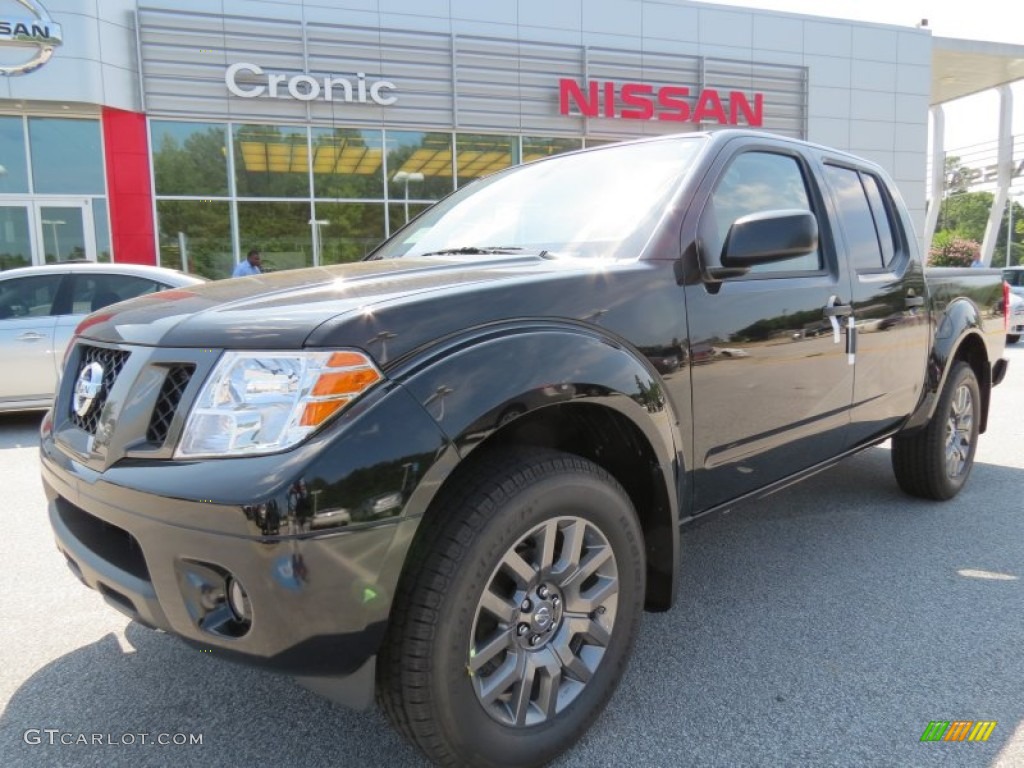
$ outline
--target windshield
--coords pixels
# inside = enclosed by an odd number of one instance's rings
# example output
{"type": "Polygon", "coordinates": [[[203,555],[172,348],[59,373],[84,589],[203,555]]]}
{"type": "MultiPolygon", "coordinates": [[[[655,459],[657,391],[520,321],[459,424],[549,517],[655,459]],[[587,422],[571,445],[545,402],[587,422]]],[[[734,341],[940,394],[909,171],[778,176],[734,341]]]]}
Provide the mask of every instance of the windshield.
{"type": "Polygon", "coordinates": [[[678,187],[706,141],[702,136],[610,146],[521,166],[488,177],[461,190],[437,204],[397,234],[370,258],[393,258],[456,253],[470,256],[498,252],[544,252],[560,256],[611,258],[635,258],[643,250],[663,212],[668,199],[678,187]]]}

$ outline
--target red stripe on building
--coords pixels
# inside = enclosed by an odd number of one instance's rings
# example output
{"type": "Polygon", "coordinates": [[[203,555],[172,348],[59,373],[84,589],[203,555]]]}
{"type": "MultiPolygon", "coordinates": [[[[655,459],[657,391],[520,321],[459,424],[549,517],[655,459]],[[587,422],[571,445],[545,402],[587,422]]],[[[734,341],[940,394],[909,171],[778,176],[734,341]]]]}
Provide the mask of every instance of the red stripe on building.
{"type": "Polygon", "coordinates": [[[145,114],[104,107],[102,117],[109,208],[111,221],[112,251],[114,262],[156,265],[148,141],[145,114]]]}

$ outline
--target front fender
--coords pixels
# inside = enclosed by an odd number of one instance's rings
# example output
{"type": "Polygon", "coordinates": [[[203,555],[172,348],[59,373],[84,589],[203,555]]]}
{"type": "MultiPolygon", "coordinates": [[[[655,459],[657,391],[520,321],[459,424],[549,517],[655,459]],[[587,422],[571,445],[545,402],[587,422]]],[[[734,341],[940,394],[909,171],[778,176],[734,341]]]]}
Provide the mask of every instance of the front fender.
{"type": "Polygon", "coordinates": [[[554,323],[545,325],[489,327],[451,342],[445,351],[427,363],[393,374],[428,412],[464,457],[497,429],[509,421],[548,406],[563,403],[589,402],[613,409],[624,415],[645,435],[668,479],[674,476],[676,452],[672,426],[676,421],[658,375],[641,357],[616,340],[588,328],[554,323]]]}

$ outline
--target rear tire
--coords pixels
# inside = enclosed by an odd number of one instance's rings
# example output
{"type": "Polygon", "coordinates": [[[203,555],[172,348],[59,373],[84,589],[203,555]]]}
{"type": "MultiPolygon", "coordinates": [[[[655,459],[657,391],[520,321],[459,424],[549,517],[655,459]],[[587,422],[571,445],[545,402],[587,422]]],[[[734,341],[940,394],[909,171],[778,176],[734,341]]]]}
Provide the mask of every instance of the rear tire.
{"type": "Polygon", "coordinates": [[[1006,338],[1006,344],[1014,344],[1018,343],[1021,337],[1020,334],[1009,334],[1006,338]]]}
{"type": "Polygon", "coordinates": [[[430,526],[415,543],[400,584],[378,667],[378,695],[383,708],[397,729],[437,764],[500,767],[543,765],[574,744],[601,712],[617,685],[627,663],[641,617],[645,586],[643,535],[628,495],[606,471],[585,459],[567,454],[537,449],[500,452],[482,460],[444,492],[421,525],[430,526]]]}
{"type": "Polygon", "coordinates": [[[980,389],[974,371],[966,362],[955,363],[943,388],[933,416],[924,428],[908,435],[894,437],[892,441],[892,465],[898,483],[904,492],[914,496],[936,500],[949,500],[960,491],[972,469],[978,440],[981,406],[980,389]]]}

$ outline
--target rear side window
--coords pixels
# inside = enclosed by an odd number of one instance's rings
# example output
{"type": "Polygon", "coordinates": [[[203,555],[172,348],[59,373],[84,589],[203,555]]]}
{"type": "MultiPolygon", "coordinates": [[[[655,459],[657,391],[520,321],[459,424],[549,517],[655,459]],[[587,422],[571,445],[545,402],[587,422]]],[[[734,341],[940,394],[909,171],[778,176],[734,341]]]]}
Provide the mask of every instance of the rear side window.
{"type": "Polygon", "coordinates": [[[849,168],[831,165],[825,165],[826,177],[835,194],[843,231],[848,249],[848,257],[851,268],[857,271],[879,270],[889,266],[893,261],[898,251],[898,244],[890,213],[891,208],[879,180],[874,175],[849,168]]]}
{"type": "Polygon", "coordinates": [[[0,282],[0,320],[12,318],[50,316],[52,312],[55,298],[63,275],[55,274],[15,278],[0,282]]]}
{"type": "Polygon", "coordinates": [[[149,279],[130,275],[94,273],[88,274],[77,274],[73,276],[72,299],[72,314],[86,314],[103,308],[111,304],[163,289],[167,286],[149,279]]]}
{"type": "MultiPolygon", "coordinates": [[[[754,213],[789,209],[812,210],[804,174],[798,161],[793,156],[761,151],[750,151],[736,157],[720,179],[702,215],[701,232],[707,247],[720,252],[730,228],[738,218],[754,213]]],[[[821,269],[820,249],[812,253],[768,264],[757,265],[751,269],[751,274],[776,272],[817,271],[821,269]]]]}

